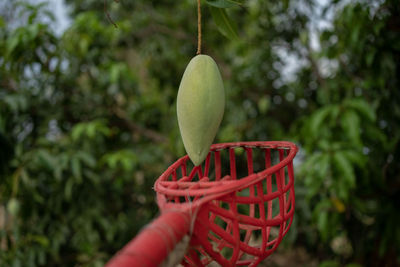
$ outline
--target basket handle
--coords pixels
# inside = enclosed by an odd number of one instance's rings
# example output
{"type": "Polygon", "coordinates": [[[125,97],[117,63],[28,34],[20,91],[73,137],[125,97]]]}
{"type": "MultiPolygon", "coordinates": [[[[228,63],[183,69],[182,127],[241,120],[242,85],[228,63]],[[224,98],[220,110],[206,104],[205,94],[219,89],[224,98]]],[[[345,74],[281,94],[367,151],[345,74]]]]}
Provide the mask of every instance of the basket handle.
{"type": "MultiPolygon", "coordinates": [[[[143,228],[140,233],[120,250],[106,265],[106,267],[151,267],[160,266],[167,258],[170,253],[189,231],[190,228],[191,216],[189,212],[175,211],[167,211],[162,214],[152,222],[143,228]]],[[[177,259],[179,263],[182,259],[177,259]]]]}

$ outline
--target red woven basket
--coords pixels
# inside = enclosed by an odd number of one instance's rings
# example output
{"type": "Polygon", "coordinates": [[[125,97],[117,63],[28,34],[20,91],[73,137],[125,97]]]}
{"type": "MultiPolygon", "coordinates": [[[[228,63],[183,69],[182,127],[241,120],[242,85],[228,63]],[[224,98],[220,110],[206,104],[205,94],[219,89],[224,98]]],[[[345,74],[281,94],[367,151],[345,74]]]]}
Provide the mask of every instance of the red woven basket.
{"type": "Polygon", "coordinates": [[[223,266],[255,266],[276,250],[292,223],[295,203],[293,161],[298,149],[292,142],[238,142],[218,144],[213,145],[209,154],[202,166],[193,167],[188,156],[180,158],[163,173],[156,182],[154,188],[157,193],[157,201],[161,211],[170,210],[189,211],[195,219],[191,232],[190,246],[182,263],[185,266],[204,266],[214,261],[223,266]],[[245,174],[238,171],[245,169],[245,174]]]}

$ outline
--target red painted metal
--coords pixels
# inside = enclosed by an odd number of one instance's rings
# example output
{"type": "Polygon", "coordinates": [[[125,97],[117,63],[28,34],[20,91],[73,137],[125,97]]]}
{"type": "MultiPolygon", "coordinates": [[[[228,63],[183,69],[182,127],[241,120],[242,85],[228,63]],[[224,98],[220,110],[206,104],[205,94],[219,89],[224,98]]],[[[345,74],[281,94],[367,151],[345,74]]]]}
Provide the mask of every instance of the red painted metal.
{"type": "Polygon", "coordinates": [[[184,235],[190,232],[191,238],[190,244],[182,264],[186,266],[204,266],[214,261],[223,266],[256,266],[264,259],[274,252],[291,225],[293,218],[295,202],[293,161],[298,149],[292,142],[238,142],[212,145],[209,155],[201,166],[192,166],[188,156],[182,157],[169,167],[157,180],[154,188],[157,193],[157,201],[162,215],[146,228],[108,263],[107,267],[148,266],[158,266],[184,235]],[[243,167],[248,169],[243,174],[243,167]],[[194,227],[190,230],[192,223],[194,227]]]}
{"type": "Polygon", "coordinates": [[[180,211],[166,211],[159,217],[146,227],[130,242],[111,259],[107,266],[122,267],[155,267],[160,265],[167,257],[170,252],[173,251],[177,241],[181,240],[189,231],[190,221],[190,214],[180,211]]]}

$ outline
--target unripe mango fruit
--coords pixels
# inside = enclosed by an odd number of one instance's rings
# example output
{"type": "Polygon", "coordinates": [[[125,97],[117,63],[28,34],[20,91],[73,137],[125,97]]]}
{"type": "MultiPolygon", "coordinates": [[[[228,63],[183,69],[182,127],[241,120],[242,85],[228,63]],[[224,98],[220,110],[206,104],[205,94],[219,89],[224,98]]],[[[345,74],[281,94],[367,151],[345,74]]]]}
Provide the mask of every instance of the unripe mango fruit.
{"type": "Polygon", "coordinates": [[[189,63],[183,75],[180,85],[177,98],[177,114],[179,127],[180,131],[186,151],[195,166],[200,165],[206,157],[217,132],[223,116],[225,103],[225,96],[223,82],[216,63],[210,56],[204,55],[196,55],[189,63]]]}

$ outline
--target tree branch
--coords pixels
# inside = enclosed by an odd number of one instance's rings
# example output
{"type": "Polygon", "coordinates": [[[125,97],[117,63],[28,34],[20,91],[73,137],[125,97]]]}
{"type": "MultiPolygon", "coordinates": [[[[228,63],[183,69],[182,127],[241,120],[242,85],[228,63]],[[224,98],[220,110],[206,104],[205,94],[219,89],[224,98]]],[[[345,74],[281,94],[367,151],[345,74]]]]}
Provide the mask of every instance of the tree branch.
{"type": "Polygon", "coordinates": [[[159,133],[153,130],[145,128],[135,123],[130,120],[129,119],[125,111],[117,107],[116,107],[112,109],[113,113],[114,114],[119,118],[130,131],[139,133],[140,135],[144,136],[153,141],[159,143],[166,142],[167,138],[159,133]]]}

